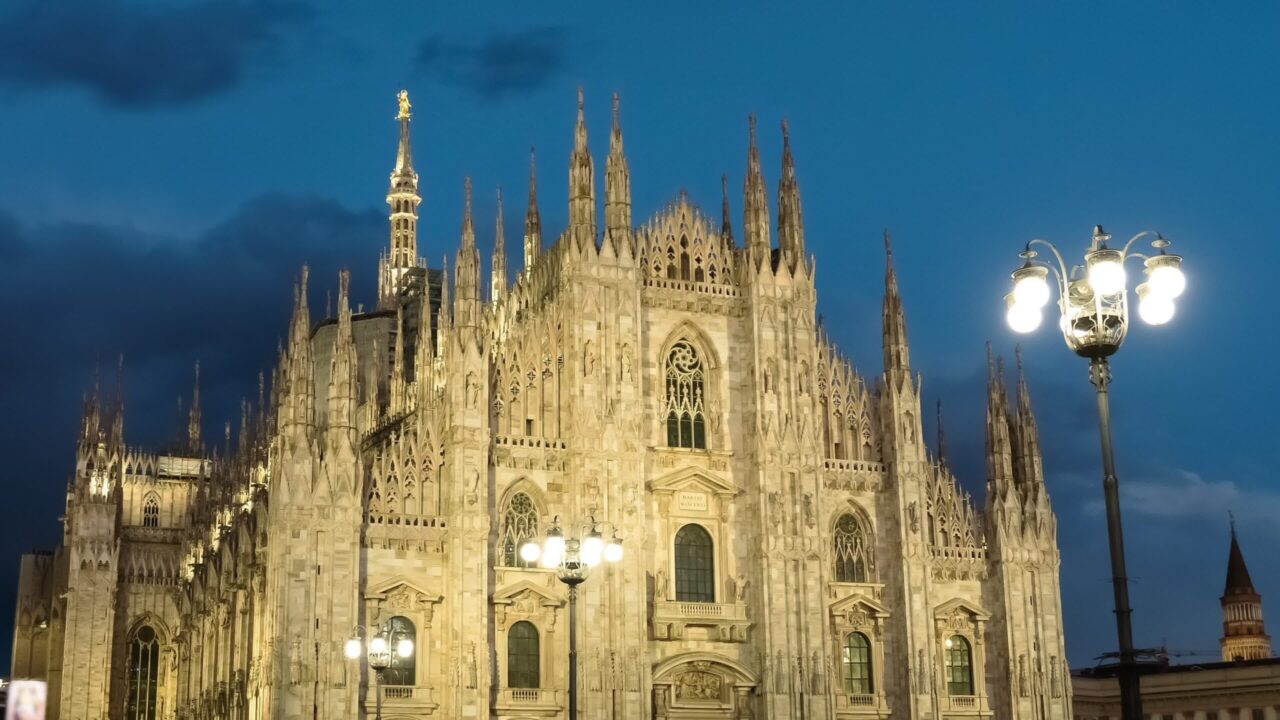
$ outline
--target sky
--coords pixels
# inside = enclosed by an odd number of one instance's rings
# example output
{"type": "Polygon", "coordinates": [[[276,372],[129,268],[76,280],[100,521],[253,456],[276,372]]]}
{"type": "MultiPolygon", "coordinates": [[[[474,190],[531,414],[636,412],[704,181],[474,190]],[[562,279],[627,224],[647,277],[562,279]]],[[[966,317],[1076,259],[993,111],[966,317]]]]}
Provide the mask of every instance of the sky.
{"type": "Polygon", "coordinates": [[[789,121],[803,200],[807,247],[817,257],[818,306],[828,332],[869,378],[879,374],[884,228],[891,229],[916,369],[922,373],[926,410],[943,401],[949,454],[965,487],[982,497],[986,341],[1007,357],[1021,341],[1041,430],[1049,489],[1058,515],[1067,644],[1071,663],[1085,667],[1114,646],[1096,419],[1086,363],[1068,352],[1051,319],[1033,335],[1016,337],[1004,326],[1002,298],[1024,242],[1045,237],[1078,258],[1098,222],[1120,239],[1153,228],[1172,239],[1190,281],[1173,323],[1135,327],[1112,367],[1115,435],[1138,646],[1166,646],[1184,659],[1217,654],[1231,510],[1273,633],[1280,627],[1280,499],[1274,299],[1258,271],[1280,266],[1280,150],[1275,133],[1280,107],[1280,5],[1273,3],[778,2],[621,3],[323,3],[316,0],[181,0],[150,4],[120,0],[10,0],[0,6],[0,377],[0,482],[9,500],[0,511],[0,657],[8,657],[19,554],[56,545],[83,395],[100,366],[104,387],[115,387],[117,357],[123,353],[128,443],[158,449],[177,436],[179,396],[189,397],[193,363],[200,361],[206,436],[215,438],[270,364],[287,326],[293,280],[304,261],[312,266],[312,307],[322,307],[341,267],[352,268],[355,301],[374,303],[377,253],[388,243],[385,196],[396,141],[395,93],[407,87],[414,102],[414,150],[423,192],[419,247],[433,267],[457,250],[465,176],[474,178],[482,253],[493,240],[495,188],[507,189],[506,235],[519,238],[530,145],[537,147],[544,228],[550,238],[564,227],[576,88],[581,85],[601,184],[612,93],[619,92],[638,223],[683,191],[714,214],[726,173],[739,219],[749,112],[758,115],[767,182],[777,187],[783,118],[789,121]]]}

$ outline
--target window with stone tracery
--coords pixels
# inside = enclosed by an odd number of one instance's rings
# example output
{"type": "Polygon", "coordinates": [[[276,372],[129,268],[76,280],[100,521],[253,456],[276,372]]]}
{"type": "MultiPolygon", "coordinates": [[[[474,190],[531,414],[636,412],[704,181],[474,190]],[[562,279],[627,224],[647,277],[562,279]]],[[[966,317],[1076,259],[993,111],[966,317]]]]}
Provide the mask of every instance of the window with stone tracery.
{"type": "Polygon", "coordinates": [[[153,495],[147,497],[144,504],[143,515],[143,527],[159,527],[159,511],[160,511],[158,499],[153,495]]]}
{"type": "Polygon", "coordinates": [[[535,567],[535,563],[527,562],[520,557],[520,548],[526,541],[536,538],[538,533],[539,515],[535,505],[526,493],[517,492],[508,502],[502,517],[501,553],[503,566],[527,568],[535,567]]]}
{"type": "Polygon", "coordinates": [[[672,447],[705,449],[707,445],[706,430],[705,397],[706,374],[702,360],[693,345],[684,339],[675,343],[665,359],[665,413],[667,428],[667,446],[672,447]]]}
{"type": "Polygon", "coordinates": [[[144,625],[136,630],[129,645],[128,655],[125,719],[130,720],[155,720],[157,716],[157,700],[160,650],[157,635],[152,627],[144,625]]]}
{"type": "Polygon", "coordinates": [[[833,541],[834,571],[836,582],[862,583],[868,581],[868,571],[873,565],[873,556],[862,524],[851,514],[846,513],[839,518],[835,527],[833,541]]]}

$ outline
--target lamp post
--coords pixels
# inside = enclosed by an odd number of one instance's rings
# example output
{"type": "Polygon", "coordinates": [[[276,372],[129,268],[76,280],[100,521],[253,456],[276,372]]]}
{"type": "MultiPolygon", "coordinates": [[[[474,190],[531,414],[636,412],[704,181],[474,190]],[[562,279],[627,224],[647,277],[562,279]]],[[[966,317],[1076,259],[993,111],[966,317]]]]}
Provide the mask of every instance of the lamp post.
{"type": "Polygon", "coordinates": [[[623,549],[615,531],[607,542],[593,517],[572,536],[566,537],[556,517],[541,544],[531,539],[520,546],[520,557],[527,562],[538,562],[542,567],[555,570],[557,578],[568,587],[570,615],[569,638],[569,720],[577,720],[577,586],[586,580],[591,569],[603,562],[616,563],[623,558],[623,549]],[[579,530],[588,529],[584,537],[579,530]]]}
{"type": "Polygon", "coordinates": [[[375,719],[382,720],[381,708],[382,700],[381,688],[384,672],[395,665],[396,659],[407,659],[413,656],[415,642],[406,634],[398,632],[389,623],[378,627],[374,635],[366,642],[361,636],[365,628],[358,625],[353,633],[353,637],[346,641],[343,652],[349,660],[357,660],[362,654],[366,654],[369,667],[375,671],[375,719]]]}
{"type": "Polygon", "coordinates": [[[1176,298],[1186,289],[1180,256],[1165,252],[1170,242],[1159,234],[1147,230],[1132,237],[1120,250],[1108,246],[1111,236],[1100,226],[1095,226],[1090,246],[1084,256],[1084,264],[1069,268],[1054,244],[1036,238],[1020,254],[1025,263],[1012,273],[1013,289],[1006,297],[1008,325],[1017,332],[1028,333],[1040,326],[1042,309],[1051,298],[1049,275],[1054,274],[1059,293],[1060,327],[1068,348],[1090,361],[1090,377],[1097,399],[1104,478],[1104,489],[1120,662],[1118,675],[1123,720],[1144,720],[1133,642],[1117,478],[1115,470],[1112,443],[1109,398],[1111,374],[1108,358],[1123,344],[1129,325],[1128,291],[1125,262],[1133,258],[1144,260],[1145,281],[1135,287],[1139,303],[1138,314],[1147,324],[1163,325],[1173,318],[1176,298]],[[1052,252],[1057,264],[1039,261],[1033,246],[1043,246],[1052,252]],[[1133,251],[1134,243],[1148,237],[1155,252],[1149,255],[1133,251]]]}

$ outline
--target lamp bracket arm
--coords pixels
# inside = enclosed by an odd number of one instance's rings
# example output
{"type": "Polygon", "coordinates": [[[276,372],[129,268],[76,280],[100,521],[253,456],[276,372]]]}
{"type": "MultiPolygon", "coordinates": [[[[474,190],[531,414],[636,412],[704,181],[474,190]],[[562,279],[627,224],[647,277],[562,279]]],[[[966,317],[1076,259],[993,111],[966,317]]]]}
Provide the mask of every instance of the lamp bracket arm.
{"type": "Polygon", "coordinates": [[[1126,242],[1122,251],[1122,255],[1127,257],[1130,253],[1129,252],[1132,245],[1138,240],[1145,237],[1159,234],[1155,231],[1149,230],[1145,230],[1135,235],[1126,242]]]}
{"type": "Polygon", "coordinates": [[[1068,289],[1067,285],[1070,276],[1065,262],[1062,255],[1056,246],[1049,241],[1037,238],[1027,243],[1028,248],[1032,245],[1041,245],[1048,248],[1057,260],[1058,268],[1054,268],[1050,263],[1044,263],[1044,265],[1055,272],[1059,279],[1060,283],[1060,289],[1064,298],[1068,289]]]}

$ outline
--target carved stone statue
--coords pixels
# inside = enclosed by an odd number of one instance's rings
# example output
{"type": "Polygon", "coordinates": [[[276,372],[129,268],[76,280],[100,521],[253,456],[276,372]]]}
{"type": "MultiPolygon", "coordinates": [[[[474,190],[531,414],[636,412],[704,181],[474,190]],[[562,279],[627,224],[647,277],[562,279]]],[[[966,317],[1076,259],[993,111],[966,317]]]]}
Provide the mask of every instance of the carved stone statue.
{"type": "Polygon", "coordinates": [[[668,579],[664,570],[660,569],[656,572],[655,579],[655,600],[660,601],[665,601],[669,599],[668,591],[669,591],[668,579]]]}
{"type": "Polygon", "coordinates": [[[733,596],[737,603],[745,603],[746,593],[750,582],[745,574],[739,573],[732,582],[733,596]]]}

